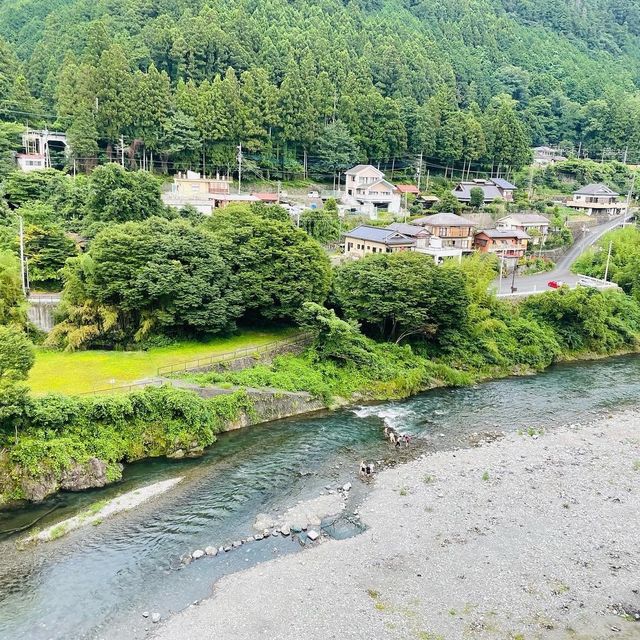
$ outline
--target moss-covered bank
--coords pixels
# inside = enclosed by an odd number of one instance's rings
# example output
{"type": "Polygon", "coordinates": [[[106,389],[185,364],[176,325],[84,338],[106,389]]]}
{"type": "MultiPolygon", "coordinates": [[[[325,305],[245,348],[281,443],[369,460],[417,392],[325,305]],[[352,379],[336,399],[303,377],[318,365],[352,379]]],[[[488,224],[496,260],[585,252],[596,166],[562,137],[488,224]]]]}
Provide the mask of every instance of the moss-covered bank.
{"type": "Polygon", "coordinates": [[[30,400],[21,428],[15,433],[4,433],[0,457],[0,507],[19,500],[39,501],[59,490],[79,490],[106,485],[121,479],[123,464],[150,457],[168,457],[177,459],[202,455],[205,448],[213,444],[220,432],[286,416],[322,408],[324,404],[304,394],[249,393],[242,390],[206,398],[190,391],[168,387],[150,388],[124,396],[83,398],[51,395],[30,400]]]}

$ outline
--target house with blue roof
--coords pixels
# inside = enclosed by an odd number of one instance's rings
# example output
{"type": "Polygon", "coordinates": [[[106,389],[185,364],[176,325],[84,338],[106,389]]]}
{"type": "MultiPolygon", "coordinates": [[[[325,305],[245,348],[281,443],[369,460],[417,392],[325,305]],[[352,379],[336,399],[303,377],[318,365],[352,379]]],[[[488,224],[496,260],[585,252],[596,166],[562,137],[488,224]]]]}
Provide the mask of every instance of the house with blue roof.
{"type": "Polygon", "coordinates": [[[360,258],[370,254],[381,253],[392,253],[402,251],[410,251],[414,249],[417,243],[416,239],[400,232],[394,229],[370,226],[366,225],[361,225],[345,234],[344,239],[345,255],[354,258],[360,258]]]}

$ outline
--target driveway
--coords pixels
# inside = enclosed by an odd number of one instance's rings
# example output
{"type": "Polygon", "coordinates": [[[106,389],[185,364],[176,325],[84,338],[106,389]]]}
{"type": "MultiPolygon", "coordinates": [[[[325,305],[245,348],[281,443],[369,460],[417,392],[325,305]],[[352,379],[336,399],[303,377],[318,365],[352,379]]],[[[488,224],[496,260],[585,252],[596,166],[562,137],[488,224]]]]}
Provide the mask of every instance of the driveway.
{"type": "MultiPolygon", "coordinates": [[[[515,286],[520,293],[548,290],[548,282],[552,280],[560,280],[572,287],[576,286],[579,277],[570,271],[571,266],[579,256],[600,239],[603,235],[622,224],[625,218],[628,220],[631,216],[619,216],[615,218],[597,226],[585,230],[580,238],[575,241],[568,253],[559,260],[553,270],[545,273],[520,276],[516,273],[515,286]]],[[[492,284],[498,294],[509,294],[512,281],[512,275],[502,278],[502,290],[500,290],[500,280],[496,279],[492,284]]]]}

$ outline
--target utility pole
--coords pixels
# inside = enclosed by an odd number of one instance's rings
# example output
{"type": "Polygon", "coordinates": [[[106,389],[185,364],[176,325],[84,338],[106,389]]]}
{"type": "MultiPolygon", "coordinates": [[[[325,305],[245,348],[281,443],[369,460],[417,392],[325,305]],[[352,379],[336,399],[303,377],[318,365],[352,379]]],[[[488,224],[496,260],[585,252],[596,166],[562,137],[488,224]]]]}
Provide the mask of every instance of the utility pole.
{"type": "Polygon", "coordinates": [[[629,215],[632,193],[634,189],[637,174],[634,170],[631,186],[627,194],[626,209],[623,215],[624,215],[622,226],[624,229],[626,226],[626,222],[629,215]]]}
{"type": "Polygon", "coordinates": [[[504,260],[504,251],[502,251],[500,257],[500,264],[499,285],[499,294],[502,294],[502,282],[503,278],[504,260]]]}
{"type": "Polygon", "coordinates": [[[280,204],[281,196],[281,182],[279,179],[277,182],[277,204],[280,204]]]}
{"type": "Polygon", "coordinates": [[[121,160],[121,165],[124,169],[124,138],[121,134],[120,138],[120,142],[121,160]]]}
{"type": "Polygon", "coordinates": [[[533,164],[530,168],[529,175],[529,188],[528,192],[529,200],[531,200],[533,195],[533,164]]]}
{"type": "Polygon", "coordinates": [[[426,185],[426,189],[425,189],[428,193],[429,188],[430,174],[430,169],[428,169],[427,172],[426,185]]]}
{"type": "Polygon", "coordinates": [[[27,294],[26,277],[25,261],[24,244],[24,225],[22,216],[18,215],[19,225],[20,258],[21,268],[21,280],[23,293],[26,297],[27,294]]]}
{"type": "Polygon", "coordinates": [[[242,163],[243,159],[242,150],[242,144],[240,143],[237,148],[238,150],[237,160],[238,162],[238,194],[242,193],[241,192],[242,170],[242,163]]]}
{"type": "Polygon", "coordinates": [[[612,250],[612,245],[613,243],[614,242],[610,241],[609,246],[606,264],[606,266],[604,278],[604,282],[606,283],[608,279],[608,275],[612,250]]]}
{"type": "Polygon", "coordinates": [[[419,156],[419,160],[417,169],[416,174],[417,172],[417,186],[419,192],[420,190],[421,182],[422,168],[423,156],[423,152],[421,151],[419,156]]]}

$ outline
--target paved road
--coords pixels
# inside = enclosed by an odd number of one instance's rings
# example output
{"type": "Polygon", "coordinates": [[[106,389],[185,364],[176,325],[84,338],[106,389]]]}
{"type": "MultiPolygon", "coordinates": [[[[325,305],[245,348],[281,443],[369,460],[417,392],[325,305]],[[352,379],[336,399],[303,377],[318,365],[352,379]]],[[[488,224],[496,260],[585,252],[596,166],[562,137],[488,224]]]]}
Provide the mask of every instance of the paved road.
{"type": "MultiPolygon", "coordinates": [[[[571,286],[575,286],[580,278],[569,270],[577,258],[609,231],[623,224],[624,216],[619,216],[602,224],[586,230],[582,237],[576,241],[567,254],[560,259],[552,271],[540,274],[521,276],[516,275],[515,285],[519,292],[529,292],[549,289],[547,283],[551,280],[561,281],[571,286]]],[[[511,275],[502,279],[502,292],[499,288],[500,283],[498,278],[492,284],[498,293],[509,293],[512,280],[511,275]]]]}

